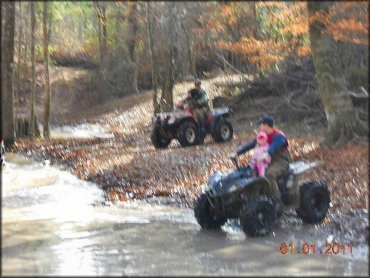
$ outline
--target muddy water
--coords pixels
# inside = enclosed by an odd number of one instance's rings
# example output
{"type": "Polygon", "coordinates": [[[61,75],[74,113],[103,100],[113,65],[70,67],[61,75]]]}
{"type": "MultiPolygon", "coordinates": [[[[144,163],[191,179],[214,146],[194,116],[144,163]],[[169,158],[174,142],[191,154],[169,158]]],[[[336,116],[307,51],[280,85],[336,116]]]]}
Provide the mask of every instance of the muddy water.
{"type": "Polygon", "coordinates": [[[119,205],[102,206],[103,194],[94,184],[79,180],[72,175],[47,165],[30,161],[12,154],[7,154],[7,165],[2,177],[2,275],[196,275],[368,275],[367,247],[353,246],[353,254],[339,255],[305,254],[282,255],[279,248],[283,242],[299,245],[305,243],[316,244],[318,248],[327,241],[327,235],[320,232],[320,227],[289,224],[279,224],[270,236],[262,238],[247,238],[233,221],[228,222],[219,232],[201,231],[196,222],[191,209],[179,208],[141,202],[124,203],[119,205]]]}

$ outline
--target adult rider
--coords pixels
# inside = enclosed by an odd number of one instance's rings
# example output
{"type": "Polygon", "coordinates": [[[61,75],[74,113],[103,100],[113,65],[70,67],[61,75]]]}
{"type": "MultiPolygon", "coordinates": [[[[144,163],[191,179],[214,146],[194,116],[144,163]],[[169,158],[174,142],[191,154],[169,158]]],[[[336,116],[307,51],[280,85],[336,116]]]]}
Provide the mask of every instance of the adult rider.
{"type": "Polygon", "coordinates": [[[209,98],[206,92],[201,87],[201,82],[198,78],[194,83],[195,87],[194,88],[189,90],[188,93],[188,97],[187,99],[190,107],[195,118],[202,128],[202,132],[204,132],[204,125],[206,117],[210,110],[209,99],[209,98]]]}
{"type": "MultiPolygon", "coordinates": [[[[268,115],[264,115],[257,123],[259,125],[260,131],[265,132],[268,136],[268,141],[269,147],[266,152],[271,156],[271,163],[266,172],[265,176],[268,180],[270,184],[270,188],[273,200],[274,200],[277,208],[278,213],[281,214],[284,208],[281,198],[279,189],[277,183],[276,178],[281,175],[285,173],[289,168],[289,164],[291,161],[291,156],[289,150],[289,144],[288,140],[283,132],[275,128],[274,127],[274,118],[268,115]]],[[[235,153],[230,156],[234,158],[256,147],[257,143],[256,138],[255,138],[241,148],[235,153]]],[[[260,158],[262,161],[264,158],[264,154],[260,158]]]]}

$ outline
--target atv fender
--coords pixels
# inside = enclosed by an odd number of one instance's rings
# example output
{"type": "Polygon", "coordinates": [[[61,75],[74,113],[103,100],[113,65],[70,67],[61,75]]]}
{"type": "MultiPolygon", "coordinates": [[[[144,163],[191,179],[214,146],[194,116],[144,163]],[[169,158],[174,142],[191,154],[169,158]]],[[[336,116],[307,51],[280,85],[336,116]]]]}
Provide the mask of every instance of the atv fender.
{"type": "Polygon", "coordinates": [[[227,108],[222,108],[224,109],[215,110],[214,113],[214,118],[221,117],[219,116],[229,117],[232,111],[231,109],[227,108]]]}
{"type": "Polygon", "coordinates": [[[221,191],[217,190],[218,189],[214,186],[212,191],[213,195],[216,195],[232,193],[239,190],[252,191],[258,189],[258,192],[269,192],[270,184],[268,180],[264,177],[249,177],[247,178],[242,178],[233,180],[229,185],[224,185],[221,189],[221,191]]]}
{"type": "Polygon", "coordinates": [[[214,130],[213,129],[218,120],[223,117],[226,118],[230,117],[231,111],[230,109],[226,108],[224,109],[218,110],[214,112],[211,123],[210,130],[214,130]]]}
{"type": "Polygon", "coordinates": [[[213,187],[212,189],[208,190],[206,195],[209,201],[212,208],[220,208],[225,209],[225,204],[228,205],[234,202],[236,197],[244,191],[248,196],[253,196],[258,195],[261,193],[269,195],[270,191],[270,184],[268,180],[264,177],[250,177],[248,178],[242,178],[234,180],[229,184],[225,185],[220,188],[213,187]]]}
{"type": "Polygon", "coordinates": [[[251,193],[251,194],[263,192],[268,193],[270,192],[270,184],[268,180],[264,177],[252,177],[248,178],[244,178],[240,179],[237,181],[235,181],[235,185],[239,183],[244,190],[251,193]]]}
{"type": "Polygon", "coordinates": [[[195,124],[198,128],[198,124],[192,115],[188,115],[183,117],[182,118],[177,121],[176,120],[176,125],[179,126],[184,122],[186,121],[190,121],[190,122],[195,124]]]}

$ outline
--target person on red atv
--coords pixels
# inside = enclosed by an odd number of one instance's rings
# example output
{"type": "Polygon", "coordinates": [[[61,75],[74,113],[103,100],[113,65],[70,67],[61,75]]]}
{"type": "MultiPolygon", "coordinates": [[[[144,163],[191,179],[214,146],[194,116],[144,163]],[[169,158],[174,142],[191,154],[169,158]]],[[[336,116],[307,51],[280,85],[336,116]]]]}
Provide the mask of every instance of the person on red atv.
{"type": "Polygon", "coordinates": [[[205,120],[210,110],[209,99],[207,94],[206,91],[201,88],[201,82],[198,78],[194,83],[195,87],[194,88],[189,90],[188,93],[188,99],[189,107],[192,111],[195,118],[199,124],[203,129],[205,121],[205,120]]]}

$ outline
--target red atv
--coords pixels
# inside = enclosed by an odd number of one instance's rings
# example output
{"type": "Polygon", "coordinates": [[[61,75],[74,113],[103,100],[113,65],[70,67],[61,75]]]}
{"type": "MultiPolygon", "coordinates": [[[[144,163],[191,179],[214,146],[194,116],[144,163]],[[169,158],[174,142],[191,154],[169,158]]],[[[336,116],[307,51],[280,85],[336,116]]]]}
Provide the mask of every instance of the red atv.
{"type": "Polygon", "coordinates": [[[215,142],[223,142],[230,141],[233,136],[233,129],[231,124],[227,119],[231,113],[231,109],[227,108],[223,108],[211,110],[207,116],[204,127],[201,127],[194,117],[187,101],[183,101],[176,104],[175,108],[170,113],[157,113],[152,120],[152,127],[151,140],[155,148],[166,148],[170,143],[172,139],[177,139],[182,147],[202,144],[207,134],[211,135],[215,142]]]}

